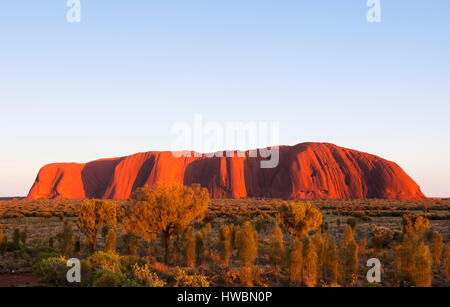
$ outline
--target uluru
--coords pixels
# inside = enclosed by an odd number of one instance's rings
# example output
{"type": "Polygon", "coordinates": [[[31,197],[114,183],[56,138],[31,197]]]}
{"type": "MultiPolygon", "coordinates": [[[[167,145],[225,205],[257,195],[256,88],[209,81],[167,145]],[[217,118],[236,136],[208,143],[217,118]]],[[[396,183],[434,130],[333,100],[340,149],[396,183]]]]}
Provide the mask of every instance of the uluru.
{"type": "Polygon", "coordinates": [[[360,199],[371,198],[413,200],[426,198],[416,183],[395,163],[370,154],[344,148],[328,143],[303,143],[292,146],[279,146],[279,164],[274,168],[260,168],[260,157],[252,157],[248,152],[238,157],[211,157],[207,155],[197,155],[190,157],[176,157],[170,152],[146,152],[118,158],[96,160],[88,163],[61,163],[49,164],[41,168],[27,198],[28,200],[43,199],[76,199],[89,198],[122,199],[128,198],[134,190],[145,185],[154,185],[161,181],[178,182],[188,185],[197,183],[208,189],[212,198],[234,198],[257,197],[291,199],[360,199]]]}

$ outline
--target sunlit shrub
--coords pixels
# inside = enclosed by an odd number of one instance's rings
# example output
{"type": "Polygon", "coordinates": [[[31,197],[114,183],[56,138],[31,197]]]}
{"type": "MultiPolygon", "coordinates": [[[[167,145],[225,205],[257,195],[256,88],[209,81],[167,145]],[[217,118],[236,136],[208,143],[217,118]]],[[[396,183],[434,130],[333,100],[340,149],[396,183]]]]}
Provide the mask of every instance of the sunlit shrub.
{"type": "Polygon", "coordinates": [[[124,273],[102,268],[103,269],[96,270],[93,275],[92,282],[92,286],[95,287],[120,287],[125,285],[126,281],[126,276],[124,273]]]}
{"type": "Polygon", "coordinates": [[[120,257],[119,255],[114,253],[100,252],[96,252],[88,258],[86,263],[90,269],[97,269],[97,268],[110,270],[111,271],[116,271],[116,272],[120,271],[121,266],[120,257]]]}
{"type": "Polygon", "coordinates": [[[132,273],[134,278],[139,285],[147,287],[164,287],[166,283],[165,282],[160,280],[157,274],[153,272],[149,269],[148,265],[146,264],[142,266],[135,264],[132,269],[132,273]]]}
{"type": "Polygon", "coordinates": [[[197,274],[188,275],[188,273],[184,270],[180,268],[177,268],[175,274],[176,286],[179,287],[209,287],[210,285],[209,281],[207,280],[206,276],[201,275],[197,274]]]}

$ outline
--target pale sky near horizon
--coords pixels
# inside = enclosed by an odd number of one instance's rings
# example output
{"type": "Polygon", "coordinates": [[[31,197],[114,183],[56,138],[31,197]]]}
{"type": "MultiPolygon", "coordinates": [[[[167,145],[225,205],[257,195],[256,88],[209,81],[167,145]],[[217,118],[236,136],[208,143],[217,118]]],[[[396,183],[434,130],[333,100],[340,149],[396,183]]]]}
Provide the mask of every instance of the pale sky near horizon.
{"type": "Polygon", "coordinates": [[[41,166],[53,162],[85,162],[99,158],[114,157],[150,150],[168,150],[172,139],[171,126],[178,121],[192,123],[194,114],[201,114],[205,121],[257,121],[280,121],[280,144],[291,145],[307,141],[328,142],[378,155],[399,164],[420,186],[426,195],[432,197],[450,197],[450,2],[446,0],[382,0],[382,23],[368,23],[366,0],[337,1],[333,0],[171,0],[145,1],[81,0],[81,23],[67,23],[66,18],[66,0],[11,0],[0,2],[0,196],[26,196],[41,166]]]}

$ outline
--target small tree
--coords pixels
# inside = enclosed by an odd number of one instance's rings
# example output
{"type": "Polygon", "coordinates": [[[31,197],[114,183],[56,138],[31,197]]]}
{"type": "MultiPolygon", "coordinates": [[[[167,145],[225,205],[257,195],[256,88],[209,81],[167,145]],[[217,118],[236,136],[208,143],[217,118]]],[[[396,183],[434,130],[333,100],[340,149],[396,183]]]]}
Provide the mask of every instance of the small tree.
{"type": "Polygon", "coordinates": [[[433,232],[432,236],[431,237],[431,250],[433,259],[433,263],[437,266],[439,266],[441,262],[442,253],[443,247],[443,239],[439,232],[433,232]]]}
{"type": "Polygon", "coordinates": [[[366,254],[367,245],[367,241],[366,238],[362,238],[364,239],[361,239],[359,246],[359,252],[361,256],[365,256],[366,254]]]}
{"type": "Polygon", "coordinates": [[[443,256],[443,264],[442,269],[444,274],[443,274],[447,281],[448,282],[450,282],[450,243],[447,243],[445,246],[443,256]]]}
{"type": "Polygon", "coordinates": [[[335,284],[338,282],[340,273],[339,270],[339,265],[337,248],[336,243],[331,240],[327,233],[325,233],[323,241],[322,253],[320,257],[320,261],[322,265],[322,277],[324,281],[328,281],[331,284],[335,284]]]}
{"type": "Polygon", "coordinates": [[[21,237],[20,230],[19,228],[15,228],[13,234],[13,243],[15,247],[15,248],[19,248],[20,246],[20,241],[21,237]]]}
{"type": "Polygon", "coordinates": [[[418,240],[422,239],[428,227],[429,223],[428,219],[425,218],[421,216],[414,216],[416,215],[410,216],[404,215],[402,220],[403,228],[403,232],[405,236],[408,236],[415,240],[418,240]]]}
{"type": "Polygon", "coordinates": [[[62,232],[57,234],[56,239],[58,240],[59,248],[64,255],[68,255],[72,252],[73,248],[72,239],[73,241],[73,229],[72,224],[69,220],[65,220],[67,221],[64,221],[64,224],[62,232]]]}
{"type": "Polygon", "coordinates": [[[228,266],[231,254],[232,246],[232,229],[227,225],[223,225],[220,230],[218,239],[219,243],[219,247],[220,255],[223,265],[228,266]]]}
{"type": "Polygon", "coordinates": [[[183,237],[183,253],[185,264],[190,267],[194,267],[195,266],[196,256],[196,240],[194,236],[194,228],[190,225],[185,231],[183,237]]]}
{"type": "Polygon", "coordinates": [[[289,254],[289,280],[291,284],[292,285],[296,285],[302,282],[303,262],[303,244],[301,240],[297,238],[296,238],[293,246],[289,254]]]}
{"type": "Polygon", "coordinates": [[[280,223],[286,230],[288,232],[295,236],[299,237],[305,234],[308,234],[309,231],[319,229],[322,223],[322,215],[319,209],[312,206],[309,202],[305,203],[297,201],[291,201],[289,202],[283,202],[277,206],[278,214],[277,216],[280,223]]]}
{"type": "Polygon", "coordinates": [[[20,232],[20,241],[22,242],[22,246],[24,247],[26,246],[26,242],[28,233],[27,227],[26,226],[22,232],[20,232]]]}
{"type": "Polygon", "coordinates": [[[3,232],[0,228],[0,254],[2,254],[6,251],[7,245],[7,239],[6,234],[5,236],[3,232]]]}
{"type": "Polygon", "coordinates": [[[355,230],[357,223],[357,219],[355,217],[351,217],[347,219],[347,225],[350,225],[352,227],[353,231],[355,230]]]}
{"type": "Polygon", "coordinates": [[[140,245],[139,242],[139,237],[132,232],[127,232],[129,233],[125,233],[122,237],[123,247],[125,251],[125,254],[130,255],[135,255],[138,253],[140,245]]]}
{"type": "Polygon", "coordinates": [[[111,253],[112,253],[116,252],[117,244],[117,235],[115,227],[112,227],[109,231],[106,237],[105,242],[105,251],[111,253]]]}
{"type": "Polygon", "coordinates": [[[162,235],[164,240],[165,254],[165,261],[167,265],[170,263],[170,239],[176,229],[184,230],[189,224],[195,221],[201,221],[204,217],[207,211],[207,207],[209,200],[209,194],[207,189],[203,188],[199,185],[195,185],[189,187],[178,184],[160,184],[155,187],[148,187],[138,188],[132,195],[130,201],[130,205],[126,207],[123,225],[131,224],[140,237],[149,242],[158,234],[162,235]]]}
{"type": "Polygon", "coordinates": [[[251,222],[246,221],[240,229],[237,235],[237,246],[238,258],[240,262],[241,270],[241,279],[247,286],[251,286],[252,284],[253,264],[257,256],[258,248],[258,240],[257,233],[253,226],[251,222]]]}
{"type": "Polygon", "coordinates": [[[206,223],[208,224],[204,225],[196,235],[197,258],[198,265],[206,261],[210,260],[210,251],[209,247],[210,243],[209,237],[211,232],[211,223],[206,223]]]}
{"type": "Polygon", "coordinates": [[[353,284],[356,280],[356,275],[358,271],[358,252],[359,248],[354,238],[353,229],[350,225],[347,225],[341,247],[342,249],[342,256],[345,274],[350,284],[353,284]]]}
{"type": "Polygon", "coordinates": [[[324,251],[324,239],[321,232],[320,231],[316,231],[314,235],[311,238],[312,242],[314,245],[317,256],[318,257],[317,262],[317,269],[318,273],[320,273],[320,269],[323,264],[322,261],[322,255],[324,251]]]}
{"type": "Polygon", "coordinates": [[[283,234],[281,228],[276,224],[272,233],[270,237],[270,253],[269,255],[271,264],[272,264],[276,276],[278,279],[278,272],[280,268],[284,261],[285,255],[285,248],[283,238],[283,234]]]}
{"type": "Polygon", "coordinates": [[[317,253],[316,246],[313,242],[308,236],[304,236],[303,241],[303,281],[307,287],[315,287],[317,282],[318,262],[317,264],[318,257],[317,253]]]}
{"type": "Polygon", "coordinates": [[[423,236],[428,225],[428,221],[420,217],[411,220],[409,217],[404,217],[404,233],[403,242],[396,247],[396,256],[395,260],[397,272],[397,276],[402,284],[415,286],[430,286],[432,281],[431,264],[432,260],[430,251],[423,241],[423,236]]]}
{"type": "Polygon", "coordinates": [[[81,232],[85,234],[88,241],[91,245],[93,251],[97,250],[96,249],[97,243],[97,234],[100,227],[108,225],[116,225],[116,204],[112,202],[103,200],[88,200],[83,201],[80,207],[77,225],[81,232]]]}
{"type": "Polygon", "coordinates": [[[431,287],[432,277],[432,269],[431,265],[432,261],[431,254],[429,248],[422,241],[419,245],[417,252],[416,259],[415,258],[416,264],[414,270],[413,281],[414,285],[418,287],[431,287]]]}
{"type": "Polygon", "coordinates": [[[120,228],[124,234],[121,238],[122,244],[125,254],[130,255],[135,255],[138,253],[140,246],[137,222],[137,219],[126,217],[122,217],[119,223],[120,228]]]}

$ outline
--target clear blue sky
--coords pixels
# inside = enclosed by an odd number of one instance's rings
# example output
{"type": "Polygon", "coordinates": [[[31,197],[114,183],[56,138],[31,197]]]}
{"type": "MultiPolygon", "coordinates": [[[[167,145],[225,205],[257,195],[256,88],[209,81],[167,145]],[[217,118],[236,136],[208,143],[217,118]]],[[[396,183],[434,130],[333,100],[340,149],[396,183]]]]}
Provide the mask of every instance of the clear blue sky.
{"type": "Polygon", "coordinates": [[[40,167],[49,162],[82,162],[104,157],[120,156],[142,151],[168,149],[172,139],[170,128],[175,121],[192,121],[194,113],[201,113],[206,120],[224,121],[280,121],[280,143],[294,144],[306,141],[323,141],[376,154],[398,163],[421,187],[427,196],[450,196],[450,0],[382,0],[382,23],[372,25],[366,21],[366,0],[174,0],[144,1],[82,0],[82,23],[73,25],[66,21],[66,0],[10,0],[0,2],[0,196],[26,195],[40,167]]]}

